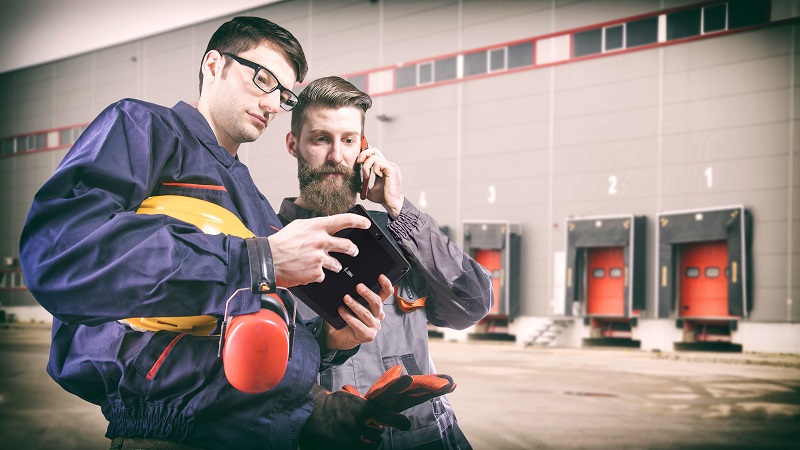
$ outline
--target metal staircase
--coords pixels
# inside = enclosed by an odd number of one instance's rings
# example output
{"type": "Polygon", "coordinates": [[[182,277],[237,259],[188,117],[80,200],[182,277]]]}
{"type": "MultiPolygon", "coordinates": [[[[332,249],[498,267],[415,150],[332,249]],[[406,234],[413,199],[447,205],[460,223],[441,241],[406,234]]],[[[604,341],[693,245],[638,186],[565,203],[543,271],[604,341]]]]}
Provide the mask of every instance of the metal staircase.
{"type": "Polygon", "coordinates": [[[547,347],[551,345],[561,333],[573,323],[573,319],[548,319],[541,322],[539,326],[523,341],[523,347],[527,348],[532,346],[541,347],[547,347]]]}

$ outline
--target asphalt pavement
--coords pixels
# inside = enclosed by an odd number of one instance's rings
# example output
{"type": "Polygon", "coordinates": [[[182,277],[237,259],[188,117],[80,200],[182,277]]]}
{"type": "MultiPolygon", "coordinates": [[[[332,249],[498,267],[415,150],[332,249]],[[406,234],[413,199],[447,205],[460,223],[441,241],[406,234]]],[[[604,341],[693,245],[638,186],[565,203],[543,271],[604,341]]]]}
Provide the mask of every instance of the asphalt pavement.
{"type": "MultiPolygon", "coordinates": [[[[476,450],[535,449],[701,449],[800,448],[800,356],[698,352],[647,353],[637,349],[591,348],[578,349],[522,348],[508,342],[473,341],[458,343],[431,340],[431,350],[438,371],[453,376],[459,387],[449,397],[461,426],[476,450]]],[[[98,408],[62,390],[44,371],[48,355],[50,334],[47,325],[0,324],[0,449],[107,449],[110,443],[104,436],[106,424],[98,408]]]]}

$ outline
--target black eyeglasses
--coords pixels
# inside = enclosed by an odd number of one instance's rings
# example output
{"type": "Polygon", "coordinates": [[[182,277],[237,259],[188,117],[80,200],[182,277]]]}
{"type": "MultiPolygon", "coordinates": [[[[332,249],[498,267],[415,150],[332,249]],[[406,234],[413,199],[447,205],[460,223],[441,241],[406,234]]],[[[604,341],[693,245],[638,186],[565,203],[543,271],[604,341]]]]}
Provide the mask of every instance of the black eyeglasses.
{"type": "Polygon", "coordinates": [[[289,111],[299,103],[297,96],[290,90],[281,85],[276,76],[266,68],[256,63],[230,53],[220,53],[230,57],[242,65],[250,68],[254,70],[253,82],[259,89],[268,94],[274,92],[276,89],[280,91],[280,97],[281,101],[280,105],[285,111],[289,111]]]}

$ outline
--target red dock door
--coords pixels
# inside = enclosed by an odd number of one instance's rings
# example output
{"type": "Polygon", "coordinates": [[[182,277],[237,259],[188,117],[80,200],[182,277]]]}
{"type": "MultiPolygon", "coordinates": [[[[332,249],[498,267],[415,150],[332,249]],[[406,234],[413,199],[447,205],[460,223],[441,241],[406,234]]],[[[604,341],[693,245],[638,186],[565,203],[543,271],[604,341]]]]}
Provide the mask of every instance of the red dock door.
{"type": "Polygon", "coordinates": [[[681,264],[680,317],[728,317],[728,250],[726,241],[713,241],[683,245],[681,251],[681,264]]]}
{"type": "Polygon", "coordinates": [[[588,277],[587,300],[587,315],[618,316],[624,316],[624,260],[623,247],[599,247],[588,249],[588,277]]]}
{"type": "Polygon", "coordinates": [[[492,273],[493,281],[494,300],[492,308],[489,314],[499,314],[499,309],[501,301],[502,273],[502,250],[486,249],[475,249],[474,260],[492,273]]]}

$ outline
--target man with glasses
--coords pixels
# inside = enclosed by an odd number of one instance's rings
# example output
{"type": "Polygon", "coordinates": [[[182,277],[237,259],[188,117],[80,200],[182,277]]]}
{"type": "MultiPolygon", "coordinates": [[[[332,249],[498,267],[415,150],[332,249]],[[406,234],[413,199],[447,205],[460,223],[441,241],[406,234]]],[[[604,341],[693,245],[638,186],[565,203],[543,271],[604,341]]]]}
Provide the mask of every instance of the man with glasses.
{"type": "MultiPolygon", "coordinates": [[[[36,195],[22,233],[20,254],[26,282],[33,295],[54,316],[49,375],[67,391],[100,406],[109,423],[106,436],[112,439],[111,448],[207,449],[236,448],[297,448],[299,433],[312,411],[311,389],[321,364],[320,345],[326,350],[324,367],[344,361],[357,345],[374,339],[384,315],[381,302],[392,293],[388,279],[382,277],[380,295],[361,286],[368,308],[346,296],[345,303],[352,311],[340,311],[349,326],[339,331],[318,321],[300,322],[290,343],[292,354],[281,382],[262,395],[239,392],[228,383],[218,351],[219,338],[182,327],[183,333],[133,326],[154,322],[129,318],[177,318],[210,317],[212,329],[225,311],[240,318],[260,311],[263,293],[324,279],[323,269],[337,272],[342,268],[330,252],[358,253],[351,241],[332,236],[346,227],[368,228],[369,220],[349,214],[298,222],[283,228],[270,204],[256,187],[245,165],[236,157],[240,144],[257,140],[280,110],[291,110],[298,102],[291,88],[306,75],[307,66],[301,45],[288,31],[262,18],[238,17],[222,25],[211,38],[201,64],[198,108],[180,102],[171,109],[129,98],[109,106],[89,126],[36,195]],[[201,232],[199,228],[165,214],[136,214],[145,199],[179,196],[207,202],[236,216],[256,237],[248,238],[201,232]]],[[[349,401],[330,410],[344,417],[368,414],[385,425],[406,424],[405,417],[349,401]]],[[[364,445],[357,430],[346,445],[351,449],[364,445]]],[[[339,428],[313,431],[343,440],[339,428]]]]}

